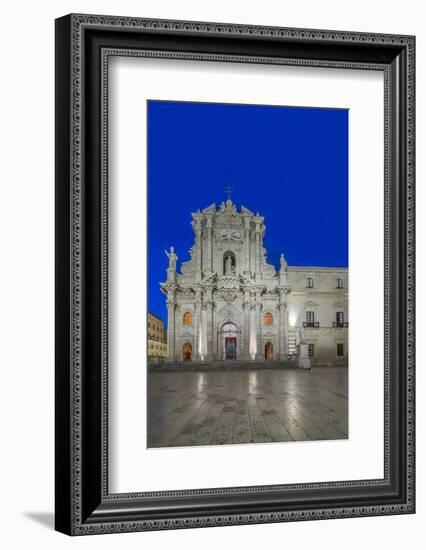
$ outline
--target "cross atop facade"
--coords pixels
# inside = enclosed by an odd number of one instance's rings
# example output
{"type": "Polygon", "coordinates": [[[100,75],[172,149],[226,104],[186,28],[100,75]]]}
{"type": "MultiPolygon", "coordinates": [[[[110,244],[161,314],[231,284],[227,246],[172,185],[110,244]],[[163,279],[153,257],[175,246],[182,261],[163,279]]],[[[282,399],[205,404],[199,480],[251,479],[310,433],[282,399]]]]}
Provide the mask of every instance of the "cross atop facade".
{"type": "Polygon", "coordinates": [[[228,197],[228,201],[231,197],[231,193],[232,195],[234,192],[234,187],[230,186],[225,186],[224,190],[228,197]]]}

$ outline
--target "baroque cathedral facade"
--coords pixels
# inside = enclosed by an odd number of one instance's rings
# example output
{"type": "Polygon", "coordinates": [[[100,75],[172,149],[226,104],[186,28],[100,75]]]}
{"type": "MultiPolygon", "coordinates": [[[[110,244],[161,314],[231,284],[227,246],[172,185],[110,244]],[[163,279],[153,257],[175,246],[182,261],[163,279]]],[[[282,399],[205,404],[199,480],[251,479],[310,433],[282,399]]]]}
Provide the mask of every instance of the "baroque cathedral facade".
{"type": "Polygon", "coordinates": [[[302,341],[308,345],[309,353],[315,365],[348,364],[348,268],[289,266],[282,254],[279,269],[268,263],[263,241],[266,228],[263,217],[242,206],[239,210],[229,198],[217,208],[215,204],[191,214],[195,240],[189,252],[191,258],[181,264],[181,273],[177,269],[177,256],[172,246],[167,254],[169,262],[166,281],[160,284],[167,301],[168,316],[167,325],[167,362],[194,361],[288,361],[297,357],[299,345],[302,341]]]}

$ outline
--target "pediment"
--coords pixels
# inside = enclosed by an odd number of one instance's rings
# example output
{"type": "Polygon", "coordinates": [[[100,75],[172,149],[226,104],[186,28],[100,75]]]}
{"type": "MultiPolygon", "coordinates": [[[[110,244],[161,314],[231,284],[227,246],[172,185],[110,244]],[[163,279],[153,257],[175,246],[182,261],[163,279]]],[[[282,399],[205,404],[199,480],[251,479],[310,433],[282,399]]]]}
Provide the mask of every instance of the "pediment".
{"type": "Polygon", "coordinates": [[[244,206],[242,204],[241,209],[241,213],[247,215],[254,216],[254,213],[244,206]]]}
{"type": "Polygon", "coordinates": [[[205,214],[210,213],[216,213],[216,207],[215,203],[213,203],[201,211],[205,214]]]}
{"type": "Polygon", "coordinates": [[[216,226],[221,226],[221,227],[229,225],[234,227],[236,226],[240,226],[242,225],[242,221],[241,216],[234,212],[225,212],[217,215],[216,220],[216,226]]]}

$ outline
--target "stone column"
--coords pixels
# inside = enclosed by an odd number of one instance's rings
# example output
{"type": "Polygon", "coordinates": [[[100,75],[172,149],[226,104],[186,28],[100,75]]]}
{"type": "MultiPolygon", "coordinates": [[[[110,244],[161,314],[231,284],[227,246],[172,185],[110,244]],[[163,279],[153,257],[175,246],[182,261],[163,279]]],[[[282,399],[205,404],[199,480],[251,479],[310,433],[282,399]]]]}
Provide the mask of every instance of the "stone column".
{"type": "Polygon", "coordinates": [[[214,340],[213,336],[214,328],[214,314],[213,316],[214,305],[212,299],[212,292],[210,289],[208,292],[207,301],[205,302],[206,312],[206,345],[206,361],[212,361],[214,352],[213,344],[214,340]]]}
{"type": "Polygon", "coordinates": [[[288,306],[287,297],[291,290],[290,288],[280,288],[279,291],[279,334],[279,359],[283,361],[288,360],[288,306]]]}
{"type": "Polygon", "coordinates": [[[196,279],[199,280],[202,278],[202,238],[201,240],[202,232],[202,225],[201,227],[202,219],[202,214],[197,213],[192,215],[193,219],[192,225],[194,230],[195,236],[195,244],[196,266],[196,279]]]}
{"type": "Polygon", "coordinates": [[[260,273],[260,230],[258,226],[256,227],[255,238],[255,270],[256,274],[260,273]]]}
{"type": "Polygon", "coordinates": [[[167,336],[167,355],[166,362],[172,362],[176,360],[176,350],[175,331],[176,333],[175,324],[175,308],[176,306],[173,298],[167,300],[168,319],[167,336]]]}
{"type": "Polygon", "coordinates": [[[199,350],[200,346],[201,331],[202,319],[202,303],[201,290],[197,288],[195,292],[194,315],[194,344],[193,355],[194,361],[200,361],[201,359],[199,350]]]}
{"type": "Polygon", "coordinates": [[[243,352],[242,359],[247,360],[251,360],[250,351],[250,302],[249,297],[247,292],[244,297],[243,304],[243,331],[242,335],[243,343],[243,352]]]}
{"type": "Polygon", "coordinates": [[[257,213],[253,220],[255,224],[255,272],[259,280],[260,278],[261,271],[262,251],[262,229],[263,217],[259,216],[257,213]]]}
{"type": "Polygon", "coordinates": [[[213,260],[212,237],[212,219],[211,215],[206,217],[207,242],[207,247],[206,260],[204,268],[207,271],[211,273],[213,270],[213,260]]]}
{"type": "Polygon", "coordinates": [[[219,360],[220,358],[218,354],[218,345],[216,319],[216,306],[213,302],[212,307],[212,346],[213,360],[219,360]]]}
{"type": "Polygon", "coordinates": [[[264,361],[264,352],[262,344],[262,321],[261,317],[262,311],[262,305],[260,299],[260,293],[257,293],[256,298],[255,310],[256,328],[256,361],[264,361]]]}
{"type": "Polygon", "coordinates": [[[245,272],[249,272],[251,268],[250,265],[250,218],[246,217],[244,217],[244,257],[245,255],[244,270],[245,272]]]}
{"type": "Polygon", "coordinates": [[[201,337],[200,348],[200,357],[202,360],[206,360],[207,352],[207,339],[208,335],[207,328],[208,323],[207,314],[207,304],[203,302],[201,309],[201,316],[200,333],[201,337]]]}

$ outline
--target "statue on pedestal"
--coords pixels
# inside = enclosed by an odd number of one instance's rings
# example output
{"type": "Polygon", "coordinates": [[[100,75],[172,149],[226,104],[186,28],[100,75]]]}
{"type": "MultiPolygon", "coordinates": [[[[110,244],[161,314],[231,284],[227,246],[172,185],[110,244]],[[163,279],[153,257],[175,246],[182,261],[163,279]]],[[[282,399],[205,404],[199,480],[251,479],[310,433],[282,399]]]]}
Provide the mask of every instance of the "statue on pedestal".
{"type": "Polygon", "coordinates": [[[176,265],[178,258],[174,251],[174,247],[172,245],[170,248],[170,252],[165,251],[165,253],[167,256],[169,260],[169,265],[168,269],[172,271],[176,271],[176,265]]]}

